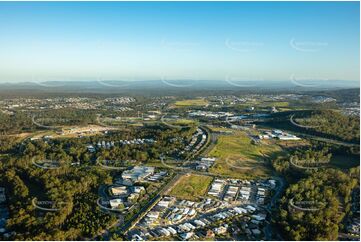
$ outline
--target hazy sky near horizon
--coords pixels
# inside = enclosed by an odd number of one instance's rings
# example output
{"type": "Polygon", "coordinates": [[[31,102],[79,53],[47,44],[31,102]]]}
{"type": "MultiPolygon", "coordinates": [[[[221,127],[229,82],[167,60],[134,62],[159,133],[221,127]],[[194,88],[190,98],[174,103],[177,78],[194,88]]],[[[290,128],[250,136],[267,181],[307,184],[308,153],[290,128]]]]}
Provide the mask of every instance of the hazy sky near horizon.
{"type": "Polygon", "coordinates": [[[359,2],[155,2],[0,2],[0,82],[76,80],[94,80],[99,78],[107,80],[137,80],[178,79],[218,80],[228,79],[237,80],[287,80],[291,78],[317,80],[359,80],[360,50],[359,2]]]}

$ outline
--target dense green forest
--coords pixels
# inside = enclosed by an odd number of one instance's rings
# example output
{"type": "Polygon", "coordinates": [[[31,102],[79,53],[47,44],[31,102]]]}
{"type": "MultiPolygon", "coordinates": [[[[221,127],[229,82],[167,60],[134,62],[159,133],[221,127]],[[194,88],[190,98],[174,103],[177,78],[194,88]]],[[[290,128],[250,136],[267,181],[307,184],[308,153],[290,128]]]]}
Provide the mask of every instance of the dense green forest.
{"type": "Polygon", "coordinates": [[[160,154],[171,154],[182,148],[195,131],[193,126],[180,129],[172,129],[168,127],[159,125],[160,126],[149,126],[146,128],[133,128],[123,132],[114,131],[107,134],[109,135],[100,135],[69,139],[39,140],[32,141],[28,140],[20,144],[16,153],[22,153],[30,157],[35,157],[39,159],[60,160],[64,165],[73,162],[79,162],[82,164],[92,164],[96,159],[109,160],[136,160],[140,162],[144,162],[159,159],[160,154]],[[93,153],[89,152],[85,144],[91,144],[96,148],[98,142],[103,141],[107,142],[112,141],[116,142],[120,140],[133,139],[132,137],[143,138],[153,138],[156,142],[152,144],[132,145],[116,145],[108,149],[102,148],[93,153]]]}
{"type": "Polygon", "coordinates": [[[320,110],[316,111],[306,110],[300,111],[288,111],[276,113],[266,120],[258,122],[257,123],[261,125],[273,128],[277,128],[290,131],[318,136],[358,144],[360,140],[360,118],[357,116],[349,116],[333,110],[320,110]],[[293,120],[295,124],[293,124],[291,120],[293,120]]]}
{"type": "Polygon", "coordinates": [[[343,218],[350,213],[351,192],[359,185],[359,166],[348,169],[334,169],[329,163],[333,155],[344,157],[359,155],[359,151],[352,148],[348,148],[336,145],[332,145],[321,142],[314,142],[309,146],[291,149],[288,155],[280,156],[276,158],[272,161],[272,165],[277,172],[281,173],[289,185],[285,193],[280,202],[274,221],[286,237],[283,239],[292,240],[337,240],[338,232],[343,229],[343,218]]]}
{"type": "Polygon", "coordinates": [[[59,109],[57,110],[50,110],[39,112],[27,112],[15,111],[13,115],[5,114],[0,112],[0,134],[5,135],[9,134],[13,134],[38,130],[46,130],[46,126],[76,125],[83,125],[92,123],[96,123],[96,116],[95,111],[88,110],[66,109],[59,109]]]}
{"type": "Polygon", "coordinates": [[[18,132],[24,132],[28,131],[35,130],[36,126],[32,123],[32,121],[30,117],[24,113],[20,112],[19,113],[17,112],[13,115],[4,114],[0,112],[0,135],[10,134],[18,132]]]}
{"type": "Polygon", "coordinates": [[[22,240],[62,240],[66,239],[74,240],[94,236],[108,224],[112,222],[116,218],[101,213],[95,201],[98,184],[102,183],[106,184],[111,182],[111,177],[101,169],[79,169],[73,168],[70,173],[69,167],[55,170],[43,170],[30,165],[28,155],[22,158],[9,158],[3,159],[0,168],[0,183],[6,187],[9,200],[9,210],[11,215],[7,224],[9,231],[16,231],[16,235],[11,239],[22,240]],[[46,212],[35,208],[32,203],[34,199],[41,201],[51,201],[53,204],[62,205],[57,207],[59,211],[46,212]],[[69,224],[73,223],[81,220],[90,222],[80,224],[69,229],[69,224]],[[86,200],[86,205],[82,206],[79,203],[86,200]]]}
{"type": "Polygon", "coordinates": [[[302,125],[314,127],[312,129],[319,133],[321,133],[328,137],[335,138],[342,140],[355,142],[359,142],[360,138],[360,118],[355,116],[348,116],[344,115],[339,112],[330,110],[321,110],[323,111],[312,112],[309,118],[302,119],[300,123],[302,125]]]}
{"type": "Polygon", "coordinates": [[[305,168],[322,167],[327,164],[328,164],[332,156],[332,152],[329,152],[329,148],[325,146],[321,146],[313,145],[315,146],[307,147],[297,148],[291,151],[289,155],[285,156],[279,156],[272,161],[273,166],[276,171],[285,173],[286,171],[289,172],[289,168],[296,168],[300,167],[300,168],[304,167],[305,168]]]}
{"type": "Polygon", "coordinates": [[[277,220],[279,225],[286,236],[288,240],[337,240],[340,227],[340,223],[350,208],[350,202],[352,189],[357,185],[357,179],[353,179],[351,175],[338,170],[328,169],[313,173],[309,176],[290,186],[281,200],[279,215],[277,220]]]}

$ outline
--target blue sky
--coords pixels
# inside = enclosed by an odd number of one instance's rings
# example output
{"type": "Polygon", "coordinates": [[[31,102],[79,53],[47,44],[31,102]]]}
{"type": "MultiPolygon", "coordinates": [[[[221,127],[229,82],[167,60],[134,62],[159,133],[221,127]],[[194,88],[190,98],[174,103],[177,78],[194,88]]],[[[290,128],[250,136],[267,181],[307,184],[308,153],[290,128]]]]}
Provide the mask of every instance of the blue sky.
{"type": "Polygon", "coordinates": [[[0,82],[40,80],[93,80],[99,78],[107,80],[153,80],[162,78],[181,79],[222,80],[226,78],[237,80],[287,80],[292,76],[302,79],[359,80],[359,28],[359,2],[175,2],[87,2],[0,2],[0,82]]]}

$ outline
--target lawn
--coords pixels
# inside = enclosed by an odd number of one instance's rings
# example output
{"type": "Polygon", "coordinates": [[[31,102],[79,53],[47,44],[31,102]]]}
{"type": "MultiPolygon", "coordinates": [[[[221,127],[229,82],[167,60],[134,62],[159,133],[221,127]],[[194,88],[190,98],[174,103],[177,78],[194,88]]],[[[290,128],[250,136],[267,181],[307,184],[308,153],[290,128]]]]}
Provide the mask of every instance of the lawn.
{"type": "Polygon", "coordinates": [[[251,139],[247,135],[247,134],[241,131],[235,131],[233,135],[221,136],[219,137],[215,146],[208,154],[209,157],[218,157],[215,165],[210,170],[211,172],[222,175],[225,175],[237,178],[243,178],[266,177],[271,175],[270,165],[266,158],[274,156],[283,152],[281,147],[275,144],[253,144],[251,139]]]}
{"type": "Polygon", "coordinates": [[[174,186],[172,190],[170,191],[169,195],[174,196],[181,199],[191,200],[196,201],[194,200],[199,200],[203,196],[205,195],[211,182],[212,182],[213,178],[209,176],[198,175],[192,174],[186,174],[181,177],[174,186]]]}
{"type": "Polygon", "coordinates": [[[186,100],[176,101],[175,105],[179,107],[196,106],[206,106],[208,103],[208,101],[204,99],[188,99],[190,100],[186,100]]]}

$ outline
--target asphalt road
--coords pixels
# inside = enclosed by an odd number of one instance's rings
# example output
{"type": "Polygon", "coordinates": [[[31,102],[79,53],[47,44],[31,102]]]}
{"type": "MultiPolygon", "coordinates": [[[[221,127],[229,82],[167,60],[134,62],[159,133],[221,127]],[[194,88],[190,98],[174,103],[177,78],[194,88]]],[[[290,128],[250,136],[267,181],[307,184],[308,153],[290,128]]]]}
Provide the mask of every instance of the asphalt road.
{"type": "MultiPolygon", "coordinates": [[[[278,183],[279,184],[276,190],[274,195],[271,199],[270,203],[267,205],[266,209],[269,213],[271,216],[272,209],[276,204],[280,197],[282,193],[285,188],[285,181],[283,178],[275,176],[273,176],[272,179],[276,180],[278,183]]],[[[265,235],[265,240],[272,240],[274,236],[272,236],[274,231],[270,222],[268,220],[267,223],[263,230],[263,231],[265,235]]],[[[277,233],[277,237],[280,237],[279,233],[278,235],[277,233]]],[[[279,238],[277,238],[281,240],[283,239],[279,238]]]]}
{"type": "Polygon", "coordinates": [[[173,177],[173,179],[166,184],[146,205],[141,208],[139,212],[135,215],[126,223],[119,229],[119,232],[125,233],[126,232],[134,225],[144,217],[146,211],[147,211],[152,208],[155,204],[156,201],[161,198],[164,193],[168,191],[175,182],[179,179],[179,175],[177,173],[177,175],[173,177]]]}

